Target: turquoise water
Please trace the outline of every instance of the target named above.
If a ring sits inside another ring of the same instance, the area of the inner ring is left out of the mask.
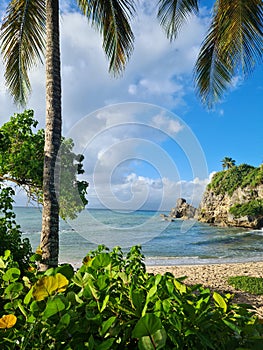
[[[117,245],[122,247],[126,252],[132,245],[141,244],[147,265],[199,264],[227,262],[259,261],[263,259],[263,230],[248,231],[240,228],[219,228],[193,221],[187,221],[177,220],[170,223],[162,220],[159,213],[149,211],[123,212],[104,210],[90,210],[81,214],[77,220],[66,223],[62,221],[60,225],[60,262],[69,262],[78,267],[88,251],[96,248],[98,244],[104,244],[110,248]],[[41,226],[41,211],[37,208],[23,208],[19,207],[15,209],[17,221],[21,226],[23,237],[29,237],[34,250],[39,245]]]

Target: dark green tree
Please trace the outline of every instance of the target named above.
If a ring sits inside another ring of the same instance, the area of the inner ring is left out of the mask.
[[[221,161],[222,163],[222,165],[223,169],[227,169],[231,168],[235,166],[235,160],[230,157],[226,157]]]
[[[11,182],[24,189],[27,194],[29,199],[37,202],[43,205],[43,193],[42,189],[44,156],[44,147],[45,137],[43,129],[36,129],[38,123],[34,118],[34,114],[32,110],[28,110],[23,113],[12,116],[9,122],[5,123],[0,129],[0,182],[4,183]],[[60,153],[61,165],[61,185],[59,189],[60,205],[60,216],[64,219],[74,219],[87,203],[86,195],[88,184],[86,181],[80,181],[77,176],[84,173],[83,164],[84,156],[73,153],[74,142],[70,139],[62,138]]]

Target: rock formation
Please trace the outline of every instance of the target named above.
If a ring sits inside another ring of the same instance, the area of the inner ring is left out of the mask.
[[[176,203],[176,205],[173,209],[172,207],[170,214],[168,216],[163,214],[160,215],[166,220],[169,221],[174,221],[174,219],[182,219],[186,220],[187,219],[191,219],[195,217],[197,212],[197,209],[192,206],[193,205],[188,204],[184,198],[179,198]]]
[[[198,215],[198,221],[204,222],[216,225],[223,226],[234,226],[247,228],[254,229],[259,229],[263,227],[263,214],[253,215],[249,215],[235,216],[230,213],[230,208],[238,204],[242,205],[249,202],[257,200],[263,200],[263,184],[260,184],[256,186],[251,186],[239,187],[235,189],[231,195],[227,193],[217,193],[215,189],[208,187],[205,192],[199,208]]]

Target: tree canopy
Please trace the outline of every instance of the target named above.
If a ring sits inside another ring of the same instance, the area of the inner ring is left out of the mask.
[[[0,159],[0,181],[9,181],[24,189],[30,199],[42,204],[42,198],[43,164],[44,154],[44,129],[37,129],[38,122],[34,118],[34,112],[31,110],[27,110],[23,113],[19,114],[14,114],[7,123],[3,124],[0,130],[0,146],[1,150]],[[76,217],[77,213],[81,211],[87,203],[86,197],[88,184],[86,181],[77,179],[77,175],[84,174],[83,165],[84,156],[75,154],[72,150],[74,146],[73,140],[62,138],[60,153],[61,175],[59,195],[60,205],[60,215],[63,219],[70,218],[72,219]]]

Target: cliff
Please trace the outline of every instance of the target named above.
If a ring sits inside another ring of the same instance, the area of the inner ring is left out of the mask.
[[[216,173],[213,177],[211,182],[207,187],[199,207],[198,220],[204,222],[222,226],[235,226],[255,229],[259,229],[263,227],[263,166],[257,168],[244,164],[239,166],[235,166],[227,170]]]

